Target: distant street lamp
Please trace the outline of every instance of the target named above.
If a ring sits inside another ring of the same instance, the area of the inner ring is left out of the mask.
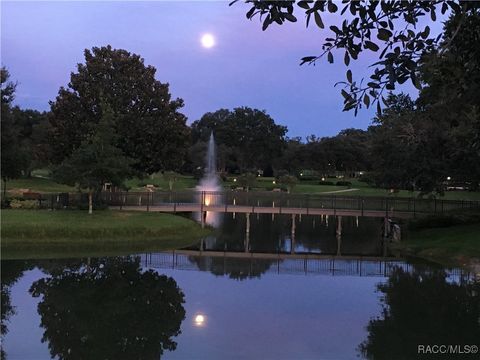
[[[447,180],[450,181],[451,179],[450,175],[449,177],[448,175]]]

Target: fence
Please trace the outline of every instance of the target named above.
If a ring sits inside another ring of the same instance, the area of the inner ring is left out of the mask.
[[[234,191],[208,192],[190,191],[176,191],[172,192],[154,192],[150,193],[140,192],[102,193],[102,200],[111,206],[125,207],[136,206],[142,206],[146,208],[169,205],[175,207],[183,205],[226,206],[246,206],[255,209],[255,207],[270,208],[286,208],[321,209],[352,210],[363,211],[409,212],[416,214],[439,214],[450,211],[455,210],[480,208],[480,201],[454,200],[382,197],[339,196],[315,194],[292,194],[277,192],[256,192]]]
[[[454,210],[480,209],[480,201],[466,200],[450,200],[384,197],[339,196],[315,194],[291,194],[279,192],[250,192],[229,190],[215,192],[201,191],[143,192],[103,192],[95,196],[94,204],[121,208],[142,207],[147,211],[155,207],[169,207],[168,211],[182,211],[182,205],[193,205],[209,207],[217,207],[217,211],[224,208],[235,206],[251,207],[254,213],[255,208],[274,208],[281,212],[282,208],[316,209],[351,210],[361,213],[369,211],[401,212],[416,214],[440,214]],[[71,207],[85,206],[88,202],[87,194],[81,193],[62,193],[58,194],[43,194],[38,200],[42,207],[56,209]]]

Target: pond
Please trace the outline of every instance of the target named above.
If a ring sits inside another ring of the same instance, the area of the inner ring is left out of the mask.
[[[418,358],[418,345],[461,345],[462,358],[476,358],[473,345],[480,345],[480,285],[474,275],[459,269],[447,269],[394,257],[381,237],[382,219],[343,218],[340,233],[338,219],[317,216],[292,219],[291,215],[268,215],[222,214],[214,221],[218,228],[215,234],[188,248],[162,253],[135,254],[127,256],[75,259],[19,260],[2,261],[2,318],[3,350],[7,359],[202,359],[352,359],[356,358],[399,359]]]

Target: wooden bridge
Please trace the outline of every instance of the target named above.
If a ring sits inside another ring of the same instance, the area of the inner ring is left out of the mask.
[[[204,191],[180,191],[176,192],[128,192],[102,193],[102,200],[113,209],[139,211],[170,212],[199,212],[250,213],[273,214],[315,215],[352,216],[400,218],[407,218],[419,215],[441,214],[448,211],[475,208],[480,208],[480,201],[465,201],[387,197],[338,196],[315,194],[290,194],[274,192],[255,192],[233,191],[210,192]]]

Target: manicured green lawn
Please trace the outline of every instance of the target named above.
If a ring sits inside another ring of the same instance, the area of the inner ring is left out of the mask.
[[[144,191],[147,184],[156,185],[156,190],[169,190],[169,184],[168,179],[164,177],[161,173],[142,179],[134,178],[126,181],[126,185],[129,187],[131,191]],[[180,190],[193,188],[197,185],[198,181],[191,176],[179,175],[175,181],[173,185],[173,190]]]
[[[473,224],[457,225],[453,227],[425,229],[413,232],[409,234],[408,238],[401,246],[417,256],[426,258],[440,262],[440,263],[462,265],[468,262],[472,258],[480,259],[480,224]]]
[[[11,180],[7,181],[7,191],[12,192],[16,192],[20,193],[28,190],[34,192],[68,192],[75,191],[75,188],[67,185],[59,184],[48,178],[34,177],[29,178],[24,178]],[[3,180],[0,188],[3,190]]]
[[[317,181],[299,181],[293,190],[293,193],[313,194],[330,193],[337,195],[353,196],[400,197],[414,197],[418,195],[418,192],[411,192],[406,190],[402,190],[396,193],[391,193],[384,189],[371,187],[367,184],[356,179],[332,179],[328,178],[327,181],[331,181],[335,183],[339,180],[349,181],[353,184],[351,186],[319,185]],[[32,173],[36,176],[44,176],[43,178],[39,177],[34,177],[26,179],[18,179],[7,182],[7,189],[12,193],[20,193],[26,189],[36,192],[71,192],[76,190],[72,187],[56,183],[52,180],[44,177],[48,175],[48,171],[43,170],[39,170]],[[142,179],[135,178],[127,181],[126,184],[130,189],[130,191],[146,191],[145,184],[157,185],[156,190],[169,190],[168,180],[162,174],[158,173],[150,177]],[[439,197],[439,199],[452,200],[480,200],[480,192],[456,191],[447,191],[443,197]],[[174,190],[194,189],[198,181],[191,176],[179,175],[173,186]],[[258,177],[253,191],[269,191],[274,188],[278,188],[279,184],[273,184],[274,178]],[[229,189],[233,186],[239,186],[238,182],[233,182],[234,176],[230,176],[223,184],[224,189]]]
[[[104,210],[95,212],[90,216],[86,211],[72,210],[51,211],[47,210],[1,210],[2,258],[10,258],[20,254],[25,257],[55,252],[73,254],[96,251],[121,251],[132,252],[176,249],[193,244],[199,239],[209,233],[209,229],[201,229],[200,225],[189,219],[179,216],[157,213],[116,211]]]

